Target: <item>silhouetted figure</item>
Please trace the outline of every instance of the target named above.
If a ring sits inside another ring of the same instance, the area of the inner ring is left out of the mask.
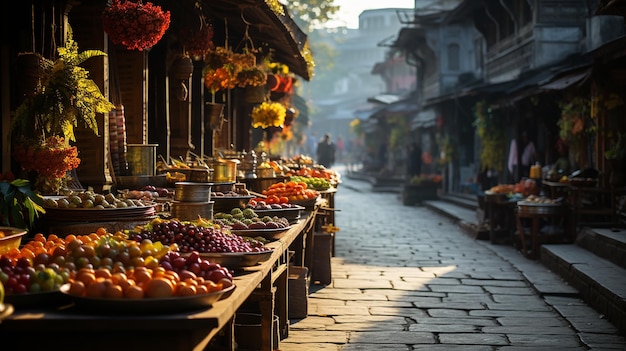
[[[323,139],[317,144],[317,163],[326,167],[326,168],[330,168],[335,162],[336,145],[332,142],[329,134],[325,134]]]

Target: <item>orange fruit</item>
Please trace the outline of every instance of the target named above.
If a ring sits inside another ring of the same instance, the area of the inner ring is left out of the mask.
[[[104,293],[104,297],[107,298],[122,298],[124,297],[124,293],[122,287],[119,285],[113,284],[109,284],[105,289]]]
[[[69,287],[68,292],[70,295],[79,296],[83,296],[85,293],[86,287],[85,289],[85,284],[81,281],[75,281],[71,283]]]
[[[75,280],[80,281],[87,287],[88,286],[96,280],[96,277],[94,272],[88,269],[81,269],[77,274],[75,278]]]
[[[97,268],[99,269],[95,270],[94,274],[96,277],[96,278],[100,277],[105,278],[111,278],[112,276],[112,274],[109,269],[105,268]]]
[[[137,284],[140,284],[148,281],[152,279],[152,275],[151,271],[147,270],[139,270],[135,269],[135,271],[133,275],[133,278]]]
[[[164,277],[157,277],[150,280],[144,284],[144,290],[146,297],[153,298],[164,298],[173,296],[175,291],[175,287],[169,279]]]
[[[99,278],[87,286],[86,285],[85,296],[93,298],[100,298],[104,297],[105,292],[107,288],[107,286],[104,279],[99,279]]]
[[[140,286],[136,285],[129,285],[124,291],[124,297],[126,298],[137,299],[144,298],[145,295],[143,290]]]
[[[202,294],[206,294],[208,293],[208,289],[206,285],[202,284],[198,284],[200,285],[196,286],[196,294],[198,295]]]
[[[188,284],[185,282],[179,282],[177,285],[176,289],[177,293],[177,296],[191,296],[196,295],[197,290],[196,286]]]

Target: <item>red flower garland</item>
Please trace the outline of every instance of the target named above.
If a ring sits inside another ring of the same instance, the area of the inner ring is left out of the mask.
[[[120,44],[131,50],[137,50],[141,51],[152,47],[161,39],[170,24],[170,11],[163,11],[161,7],[148,2],[144,4],[141,1],[137,2],[122,0],[113,0],[110,6],[105,9],[103,13],[103,26],[105,31],[111,38],[114,44]]]

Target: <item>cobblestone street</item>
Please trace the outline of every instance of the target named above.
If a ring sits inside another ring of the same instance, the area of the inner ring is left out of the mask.
[[[328,285],[311,284],[308,302],[308,316],[303,319],[291,319],[289,337],[280,341],[280,351],[323,350],[590,350],[626,350],[626,340],[618,334],[616,328],[571,294],[570,288],[536,262],[525,258],[512,247],[475,240],[447,218],[425,207],[402,205],[397,193],[371,192],[367,183],[345,179],[335,197],[336,224],[340,229],[335,238],[335,256],[331,258],[332,280]],[[543,287],[539,291],[527,280],[532,275]]]

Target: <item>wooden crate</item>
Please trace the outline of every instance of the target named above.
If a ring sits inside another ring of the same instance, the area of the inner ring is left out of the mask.
[[[308,268],[299,266],[289,265],[288,282],[288,319],[297,318],[305,318],[308,314],[308,295],[309,279]]]
[[[331,280],[331,264],[333,233],[316,232],[314,233],[313,263],[311,275],[311,283],[325,285],[330,284]]]

